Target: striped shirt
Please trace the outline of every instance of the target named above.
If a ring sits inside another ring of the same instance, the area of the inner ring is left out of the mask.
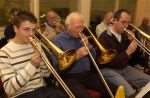
[[[48,76],[49,74],[46,66],[42,65],[38,68],[34,67],[31,63],[30,60],[34,51],[33,50],[32,46],[29,44],[17,44],[12,41],[11,40],[8,44],[3,47],[0,51],[0,76],[2,80],[5,91],[9,97],[17,96],[23,93],[29,92],[34,90],[40,87],[46,86],[45,85],[45,83],[43,79],[44,76]]]

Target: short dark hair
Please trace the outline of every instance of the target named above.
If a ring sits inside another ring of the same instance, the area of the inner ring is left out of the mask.
[[[124,9],[120,9],[114,13],[113,18],[114,19],[115,19],[119,20],[121,16],[122,12],[123,13],[131,14],[130,13],[128,10]]]
[[[15,17],[14,17],[13,21],[13,25],[17,26],[18,27],[19,27],[21,23],[25,21],[29,21],[33,23],[37,23],[37,19],[36,18],[31,12],[25,11],[20,11],[20,13],[19,11]]]
[[[22,11],[20,9],[16,8],[12,8],[9,13],[9,15],[13,15],[14,16],[20,11]]]

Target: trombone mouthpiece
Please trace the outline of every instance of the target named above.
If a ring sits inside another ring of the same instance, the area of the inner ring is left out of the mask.
[[[35,40],[31,37],[28,38],[31,43]]]
[[[31,37],[29,37],[29,41],[30,41],[32,46],[35,47],[37,47],[35,40]]]
[[[125,31],[128,29],[124,28],[124,32]]]

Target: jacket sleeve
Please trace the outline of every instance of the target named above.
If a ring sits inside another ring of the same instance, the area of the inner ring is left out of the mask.
[[[129,57],[128,56],[126,52],[124,51],[119,54],[116,54],[115,56],[110,63],[107,64],[108,67],[114,68],[118,68],[119,69],[124,67],[127,66]]]
[[[118,68],[119,69],[124,67],[127,66],[129,58],[129,57],[126,52],[126,48],[121,51],[118,51],[118,50],[114,48],[114,42],[111,38],[110,36],[105,34],[107,32],[103,33],[104,34],[100,36],[99,41],[102,45],[102,47],[103,45],[105,49],[106,48],[108,50],[113,49],[115,52],[114,51],[115,55],[109,63],[102,65],[103,67]],[[127,43],[126,45],[128,45]],[[117,47],[119,47],[118,45]]]

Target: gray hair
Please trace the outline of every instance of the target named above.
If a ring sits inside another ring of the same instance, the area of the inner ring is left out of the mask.
[[[84,22],[84,19],[82,15],[80,14],[82,13],[77,12],[73,12],[71,13],[67,16],[65,21],[65,25],[70,25],[70,24],[72,20],[73,19],[77,17],[80,17]]]

